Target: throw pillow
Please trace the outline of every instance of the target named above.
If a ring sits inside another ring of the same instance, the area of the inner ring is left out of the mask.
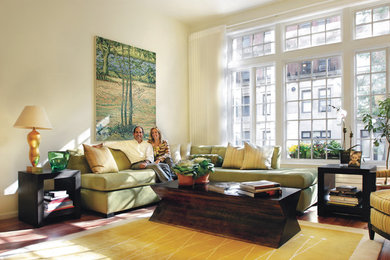
[[[97,173],[118,172],[118,168],[113,156],[108,147],[104,146],[100,147],[95,147],[83,144],[84,150],[85,155],[92,172]]]
[[[193,154],[189,156],[189,159],[202,158],[210,159],[213,164],[217,167],[221,167],[223,162],[223,158],[220,155],[216,154]]]
[[[211,146],[201,145],[193,145],[191,148],[191,154],[210,154],[211,152],[212,147]]]
[[[281,147],[279,146],[274,146],[273,151],[272,159],[271,163],[271,167],[274,169],[278,169],[280,168],[281,158]]]
[[[187,144],[182,144],[180,147],[181,160],[186,160],[189,155],[190,155],[191,147],[191,143],[185,143]]]
[[[245,142],[244,144],[245,154],[241,169],[271,169],[271,161],[273,153],[273,147],[261,147]]]
[[[72,155],[71,153],[70,158],[67,167],[67,169],[79,170],[81,173],[82,174],[87,173],[91,173],[92,172],[86,159],[85,155]]]
[[[170,149],[171,157],[174,163],[177,164],[181,159],[180,148],[180,144],[172,144],[174,145],[170,145]]]
[[[130,169],[131,165],[130,161],[124,152],[118,149],[109,148],[110,152],[111,152],[116,163],[119,171],[123,170]]]
[[[244,156],[244,152],[245,152],[243,147],[234,147],[229,143],[227,148],[224,160],[222,166],[222,168],[237,168],[237,169],[241,168],[243,162]]]

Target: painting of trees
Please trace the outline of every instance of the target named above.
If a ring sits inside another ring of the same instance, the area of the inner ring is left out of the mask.
[[[132,130],[135,125],[140,125],[147,129],[155,126],[155,98],[156,76],[156,53],[100,37],[96,37],[96,86],[95,90],[96,102],[96,141],[113,140],[126,140],[132,138]]]

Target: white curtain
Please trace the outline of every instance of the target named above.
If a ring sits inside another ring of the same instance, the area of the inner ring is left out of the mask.
[[[224,84],[224,72],[226,61],[225,41],[226,29],[224,25],[191,34],[189,38],[189,117],[190,141],[194,144],[198,145],[202,144],[206,145],[221,144],[226,144],[226,96]]]

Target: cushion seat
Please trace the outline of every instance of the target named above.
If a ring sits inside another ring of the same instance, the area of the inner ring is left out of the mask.
[[[372,207],[370,211],[370,216],[369,229],[370,239],[374,239],[374,232],[376,232],[388,239],[390,239],[390,190],[378,190],[370,194],[370,206]]]
[[[123,170],[117,173],[100,173],[102,174],[89,173],[83,174],[81,180],[81,187],[87,189],[99,191],[111,191],[124,189],[142,186],[149,185],[155,182],[155,172],[150,169],[145,169],[141,170]]]
[[[265,179],[266,180],[278,182],[281,186],[288,187],[304,189],[309,187],[317,183],[317,169],[313,168],[283,168],[268,170],[252,170],[230,169],[225,168],[215,167],[215,172],[210,175],[210,180],[215,181],[230,181],[235,182],[252,181]]]

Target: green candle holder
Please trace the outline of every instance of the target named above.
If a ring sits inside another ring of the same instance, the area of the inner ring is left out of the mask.
[[[49,151],[48,154],[48,158],[51,168],[52,172],[57,172],[66,169],[70,156],[69,152],[63,151]]]

